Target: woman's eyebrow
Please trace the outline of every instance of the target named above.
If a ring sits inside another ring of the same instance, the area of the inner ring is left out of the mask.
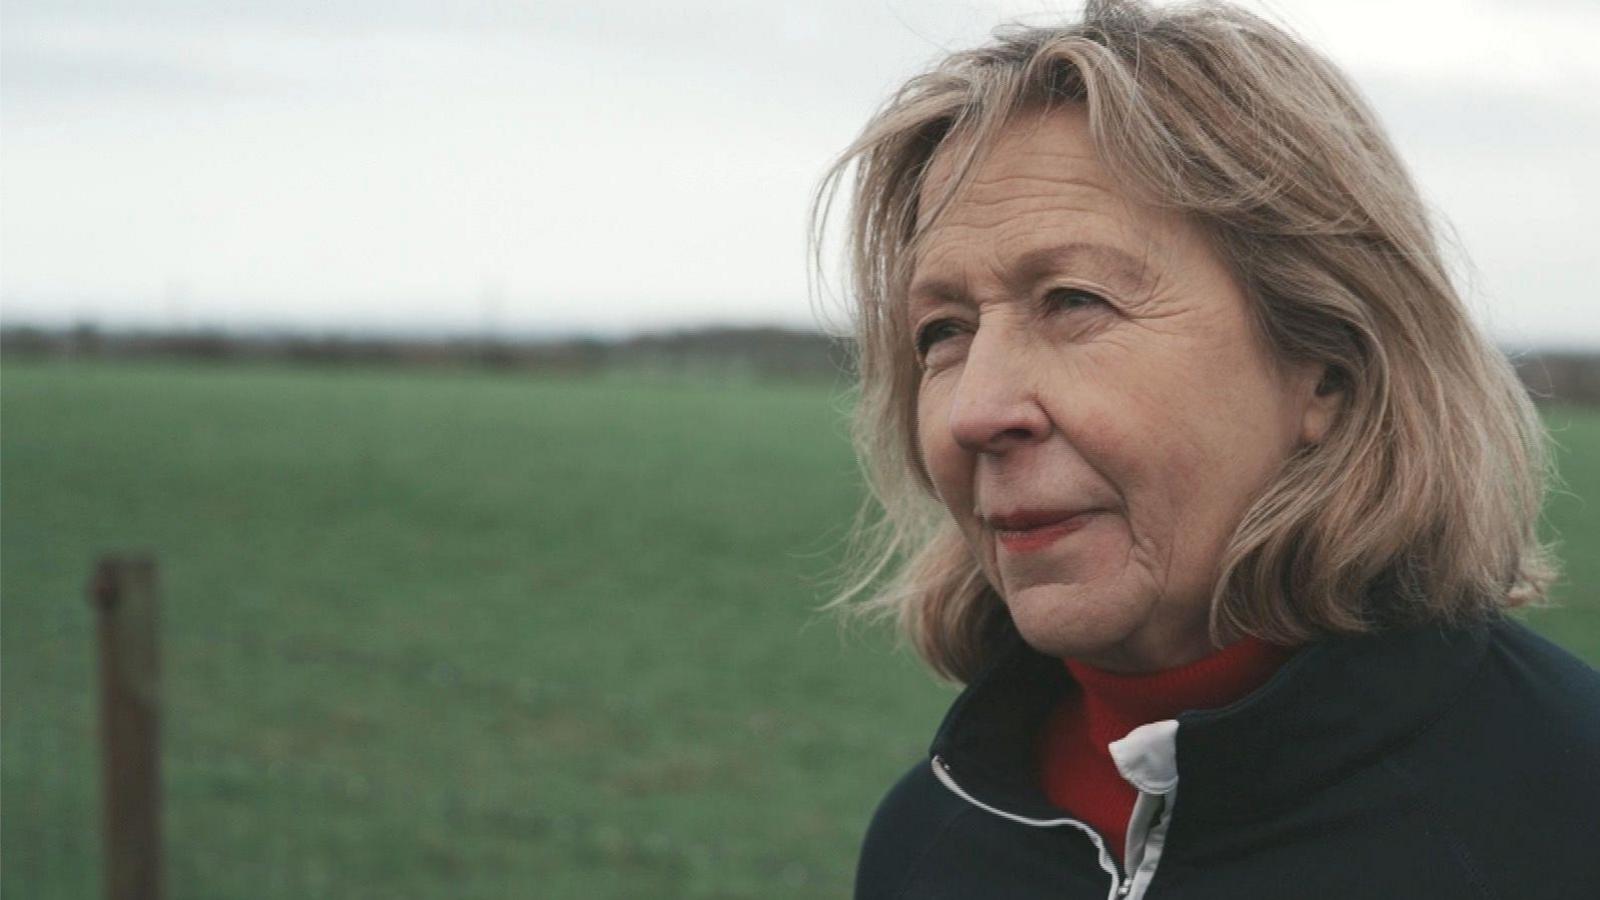
[[[1150,276],[1145,262],[1124,250],[1110,245],[1093,242],[1073,242],[1030,250],[1015,258],[1007,269],[1011,282],[1007,287],[1020,293],[1029,290],[1040,281],[1053,275],[1090,270],[1095,276],[1107,279],[1113,287],[1133,293],[1141,293],[1150,287]]]
[[[968,302],[968,286],[965,279],[955,279],[939,276],[917,277],[907,289],[908,307],[913,315],[923,308],[950,303],[960,304]]]
[[[1008,268],[1008,290],[1019,294],[1029,292],[1038,282],[1055,275],[1086,271],[1109,282],[1109,286],[1134,295],[1148,292],[1152,282],[1148,267],[1143,260],[1115,246],[1089,241],[1080,241],[1031,249],[1014,258]],[[945,303],[964,304],[971,302],[969,286],[963,278],[956,278],[940,273],[916,277],[907,289],[908,305],[913,315],[920,309]]]

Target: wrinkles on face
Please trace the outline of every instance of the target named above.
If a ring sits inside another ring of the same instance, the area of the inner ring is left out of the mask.
[[[1137,669],[1204,655],[1206,615],[1218,558],[1248,502],[1294,446],[1294,411],[1267,355],[1255,340],[1244,295],[1195,227],[1174,214],[1140,206],[1118,193],[1094,157],[1082,114],[1060,111],[1040,122],[1007,133],[926,235],[909,284],[907,315],[917,328],[937,323],[917,394],[919,447],[935,488],[1026,637],[1042,650]],[[987,517],[1036,508],[1088,512],[1087,525],[1041,551],[1010,552]],[[946,157],[936,154],[925,202],[937,196],[949,174]]]

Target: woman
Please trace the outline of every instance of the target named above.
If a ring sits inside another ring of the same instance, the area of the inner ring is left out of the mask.
[[[1542,598],[1554,569],[1535,532],[1545,474],[1541,427],[1510,367],[1463,314],[1417,194],[1369,109],[1326,60],[1274,26],[1224,4],[1155,10],[1138,2],[1091,2],[1078,26],[1010,30],[910,81],[875,117],[826,182],[820,205],[853,168],[852,261],[859,336],[858,442],[885,517],[862,561],[864,608],[895,614],[933,669],[967,684],[923,759],[887,794],[870,826],[857,873],[859,897],[1592,897],[1600,893],[1600,856],[1587,847],[1600,804],[1600,675],[1503,613]]]

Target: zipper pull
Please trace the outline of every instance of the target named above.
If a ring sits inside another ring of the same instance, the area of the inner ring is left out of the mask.
[[[1116,895],[1120,899],[1128,896],[1131,890],[1132,882],[1132,878],[1127,878],[1122,881],[1117,890]]]

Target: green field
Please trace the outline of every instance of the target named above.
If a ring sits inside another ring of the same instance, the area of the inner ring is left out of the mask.
[[[144,547],[159,556],[163,583],[164,762],[169,896],[176,898],[435,897],[810,897],[847,895],[860,835],[882,791],[924,748],[951,694],[880,634],[850,635],[816,612],[860,489],[835,392],[822,387],[626,379],[542,380],[473,374],[27,363],[3,368],[3,626],[0,630],[4,862],[0,891],[8,898],[84,898],[98,894],[99,849],[90,616],[83,585],[98,551]],[[1530,615],[1531,624],[1599,664],[1600,512],[1583,498],[1600,498],[1600,414],[1553,412],[1568,491],[1551,499],[1548,524],[1564,541],[1566,608]]]

